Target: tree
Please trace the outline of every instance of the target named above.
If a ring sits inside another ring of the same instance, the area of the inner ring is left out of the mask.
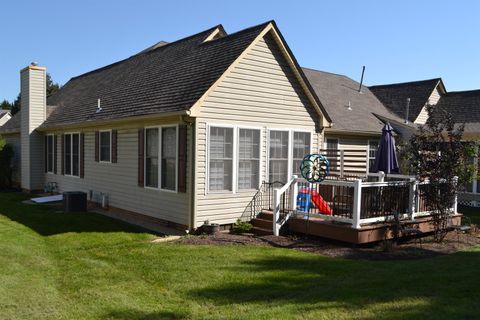
[[[469,160],[475,153],[474,143],[462,141],[464,126],[455,124],[451,114],[434,106],[427,105],[428,120],[410,140],[409,157],[410,168],[421,181],[428,179],[429,184],[422,189],[426,206],[431,210],[435,229],[435,239],[439,242],[443,240],[448,230],[449,219],[456,195],[462,185],[472,181],[473,175],[476,170],[473,165],[469,164]]]
[[[60,90],[61,86],[57,83],[53,82],[51,75],[48,72],[46,75],[46,94],[47,98],[54,94],[55,93]],[[7,101],[8,100],[4,100],[0,106],[0,110],[1,109],[5,106],[6,108],[6,109],[10,109],[12,115],[13,115],[19,111],[21,106],[21,96],[20,92],[12,104]],[[7,104],[9,105],[8,108]]]
[[[47,98],[49,97],[58,91],[61,87],[58,83],[54,83],[49,73],[47,73],[46,76],[46,92]]]
[[[3,100],[0,104],[0,110],[10,110],[11,108],[11,103],[9,101],[5,100]]]

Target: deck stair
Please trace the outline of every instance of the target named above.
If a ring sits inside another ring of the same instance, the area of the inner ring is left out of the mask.
[[[272,235],[273,233],[272,224],[273,226],[273,212],[271,211],[263,210],[258,216],[251,220],[251,224],[253,225],[253,230],[252,230],[254,234],[259,236],[268,235]]]

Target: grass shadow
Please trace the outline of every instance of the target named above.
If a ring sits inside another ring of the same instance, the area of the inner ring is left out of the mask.
[[[43,236],[47,236],[65,233],[74,232],[78,233],[83,232],[104,232],[102,233],[112,232],[147,233],[145,229],[122,222],[96,213],[86,212],[77,212],[69,213],[61,211],[58,206],[27,204],[21,202],[27,199],[27,195],[20,193],[0,193],[0,214],[9,219],[25,226]]]
[[[219,285],[194,290],[189,293],[193,299],[206,299],[218,305],[228,305],[233,303],[248,304],[272,303],[291,306],[292,312],[334,312],[340,308],[352,314],[358,314],[358,318],[373,319],[387,319],[414,318],[446,319],[455,318],[476,318],[480,312],[480,306],[474,302],[479,296],[480,278],[477,271],[480,263],[480,252],[461,252],[448,256],[412,261],[355,261],[312,256],[295,257],[291,256],[277,256],[244,262],[238,269],[256,275],[257,281],[241,281],[229,280]],[[362,312],[369,308],[374,310],[381,306],[381,314],[366,312],[362,317]]]

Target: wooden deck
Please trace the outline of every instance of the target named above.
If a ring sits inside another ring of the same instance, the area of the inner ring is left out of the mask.
[[[364,244],[376,242],[388,239],[392,239],[394,235],[393,230],[394,227],[392,223],[378,223],[362,225],[360,229],[352,228],[351,224],[315,218],[310,218],[309,220],[293,217],[288,220],[288,226],[292,232],[297,233],[317,236],[353,244]],[[428,234],[434,231],[432,217],[417,217],[414,221],[408,220],[402,221],[402,225],[406,228],[415,229],[419,230],[423,234]],[[461,214],[456,214],[452,219],[452,225],[458,225],[461,223]]]

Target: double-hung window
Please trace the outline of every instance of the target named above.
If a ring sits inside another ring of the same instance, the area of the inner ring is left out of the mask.
[[[369,141],[368,152],[369,170],[371,171],[374,165],[379,144],[378,141],[372,140]]]
[[[257,189],[259,185],[260,167],[260,139],[261,131],[257,129],[246,129],[240,128],[238,131],[238,190],[242,190]]]
[[[112,135],[112,131],[100,131],[99,137],[100,137],[99,145],[100,151],[99,149],[100,158],[100,162],[111,162],[111,150],[112,150],[111,146],[112,138],[111,140]]]
[[[172,190],[176,190],[177,164],[177,127],[166,127],[162,129],[162,144],[161,155],[162,159],[161,164],[161,185],[162,189]]]
[[[209,138],[209,190],[214,191],[232,191],[233,171],[233,136],[234,130],[233,128],[219,127],[210,127]]]
[[[304,157],[311,153],[311,133],[307,132],[293,132],[293,174],[297,175],[297,176],[301,177],[301,173],[300,166]]]
[[[159,128],[149,128],[145,129],[145,186],[155,188],[176,191],[177,187],[177,160],[178,156],[177,145],[178,134],[177,127],[163,127]]]
[[[300,176],[300,165],[305,155],[310,154],[311,152],[311,132],[272,130],[269,133],[269,182],[279,181],[283,183],[287,182],[291,174],[295,174]]]
[[[64,153],[65,157],[64,162],[65,160],[64,174],[72,176],[80,176],[80,135],[81,134],[77,133],[64,134]]]
[[[276,131],[272,130],[269,134],[269,182],[273,182],[278,181],[286,183],[288,179],[289,148],[289,131]]]
[[[54,140],[54,136],[52,135],[47,135],[47,144],[46,148],[47,152],[47,172],[49,173],[53,173],[54,171],[54,147],[55,149]]]

